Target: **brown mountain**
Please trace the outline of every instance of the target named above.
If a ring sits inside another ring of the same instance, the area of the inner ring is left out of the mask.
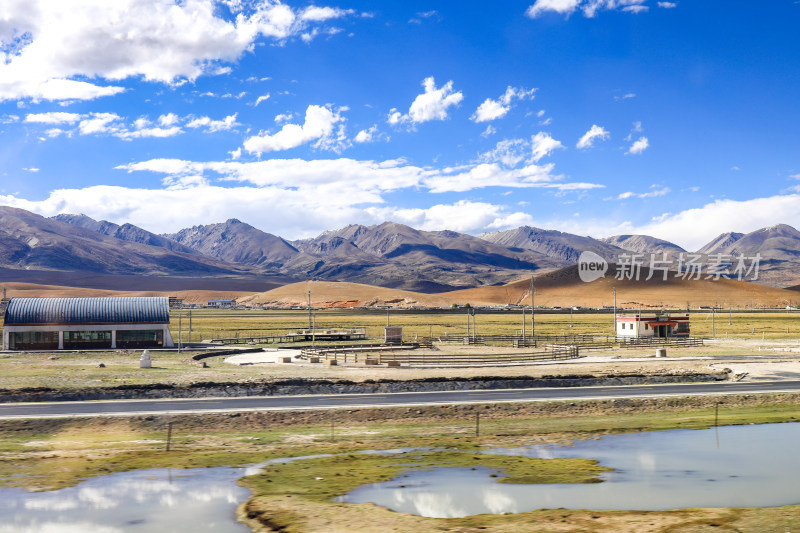
[[[173,240],[150,232],[129,223],[119,225],[104,220],[97,221],[83,214],[60,214],[49,218],[88,229],[122,240],[165,248],[169,250],[192,254],[197,254],[196,251]]]
[[[510,249],[472,236],[451,231],[421,231],[399,223],[387,222],[374,226],[351,225],[336,231],[327,231],[315,238],[293,241],[296,247],[310,256],[319,257],[320,263],[310,273],[320,279],[332,279],[429,292],[438,292],[458,288],[506,282],[525,272],[556,268],[561,262],[534,251]]]
[[[286,262],[297,256],[300,252],[284,239],[262,231],[236,219],[230,219],[223,223],[193,226],[173,234],[168,234],[163,236],[202,254],[226,262],[280,270]]]
[[[89,287],[112,286],[122,289],[150,280],[156,284],[172,286],[183,284],[192,285],[195,278],[226,278],[235,285],[241,286],[242,282],[254,288],[268,286],[264,279],[251,269],[225,263],[193,253],[177,252],[164,248],[115,238],[94,230],[43,217],[21,209],[0,206],[0,273],[5,281],[58,282],[67,285],[74,283]],[[164,284],[164,277],[177,281]]]
[[[778,224],[743,235],[737,239],[735,234],[723,234],[730,237],[721,241],[719,237],[701,249],[700,253],[704,253],[712,257],[717,254],[731,256],[734,264],[738,256],[755,257],[757,253],[761,257],[759,264],[758,282],[782,287],[800,284],[800,231],[786,224]]]
[[[576,263],[582,251],[592,251],[609,260],[626,251],[619,247],[591,237],[585,237],[553,230],[546,230],[527,226],[523,226],[515,229],[500,232],[484,233],[481,238],[490,242],[513,249],[528,250],[534,251],[560,261],[562,266]]]
[[[744,236],[744,233],[728,232],[720,235],[698,250],[697,253],[702,254],[713,254],[718,253],[718,251],[729,247]]]
[[[660,257],[665,252],[670,258],[687,251],[671,242],[646,235],[618,235],[616,236],[599,239],[601,241],[620,248],[627,251],[644,255],[649,259],[650,254],[656,254]]]

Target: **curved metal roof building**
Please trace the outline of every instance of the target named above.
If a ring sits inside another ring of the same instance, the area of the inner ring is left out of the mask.
[[[95,298],[11,298],[4,316],[4,324],[8,326],[39,325],[143,324],[169,324],[169,299],[165,297],[97,297]]]

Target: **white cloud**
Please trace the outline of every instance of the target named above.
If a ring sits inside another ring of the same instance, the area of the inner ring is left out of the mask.
[[[280,114],[275,116],[274,121],[275,123],[279,124],[293,119],[294,117],[293,113],[287,113],[285,114]]]
[[[122,119],[120,116],[114,113],[92,113],[81,120],[78,127],[81,135],[113,133],[120,130],[120,125],[113,124]]]
[[[262,102],[267,100],[272,96],[268,93],[264,95],[258,97],[254,105],[255,106],[257,106]]]
[[[179,122],[179,117],[174,113],[169,113],[164,115],[159,116],[158,121],[159,125],[166,127],[173,126]]]
[[[649,146],[649,142],[647,137],[642,136],[634,142],[629,148],[626,154],[639,154],[646,150]]]
[[[13,51],[3,54],[4,61],[0,61],[0,101],[12,99],[83,100],[116,94],[125,90],[120,86],[98,84],[95,80],[118,81],[133,77],[171,84],[194,79],[203,74],[223,74],[231,70],[219,63],[236,61],[261,35],[280,42],[303,33],[309,25],[351,14],[351,10],[313,6],[297,12],[288,6],[272,0],[256,0],[241,9],[232,21],[221,18],[214,0],[189,0],[181,2],[170,0],[85,0],[70,2],[43,0],[6,0],[3,5],[3,16],[0,22],[0,41],[18,43]]]
[[[325,7],[309,6],[302,11],[300,15],[300,19],[306,21],[323,22],[332,19],[341,18],[355,13],[355,11],[351,9],[345,10],[337,8]]]
[[[395,109],[391,110],[387,119],[388,123],[393,125],[403,122],[409,122],[413,124],[417,124],[434,120],[445,120],[447,116],[447,111],[449,107],[458,105],[463,99],[463,93],[453,91],[453,82],[449,81],[440,88],[436,88],[434,77],[429,77],[423,80],[424,93],[417,96],[412,103],[407,114],[403,115]]]
[[[114,135],[122,139],[147,138],[163,138],[172,137],[184,133],[180,127],[176,126],[174,126],[167,128],[157,127],[147,128],[149,127],[144,127],[132,130],[121,130],[114,132]],[[101,133],[106,131],[100,131]]]
[[[57,112],[28,114],[24,122],[33,123],[67,125],[78,123],[77,130],[65,130],[61,128],[53,128],[45,132],[48,137],[56,137],[63,134],[71,135],[75,132],[85,135],[112,135],[125,140],[140,138],[162,138],[171,137],[185,132],[178,124],[185,122],[187,128],[200,129],[207,133],[211,133],[230,130],[239,125],[236,113],[219,120],[214,120],[208,117],[180,117],[174,113],[161,114],[157,119],[158,127],[152,127],[153,121],[146,117],[140,117],[136,119],[129,125],[125,125],[125,118],[113,113],[92,113],[84,114]]]
[[[4,116],[0,116],[0,124],[9,124],[17,122],[20,120],[20,117],[16,115],[2,115]]]
[[[491,125],[487,125],[486,129],[481,133],[481,137],[487,138],[492,135],[496,133],[497,133],[497,129]]]
[[[616,101],[620,101],[635,98],[637,94],[630,92],[625,94],[616,96],[614,98]]]
[[[306,112],[304,125],[286,124],[276,133],[271,135],[261,133],[245,140],[244,149],[251,153],[261,153],[291,149],[316,140],[315,147],[329,149],[336,146],[340,132],[335,132],[335,126],[345,120],[341,115],[342,108],[335,110],[330,106],[309,105]]]
[[[609,138],[610,134],[604,127],[593,125],[579,140],[576,146],[580,149],[584,149],[592,147],[595,139],[606,140]]]
[[[442,230],[446,229],[463,233],[480,233],[486,231],[499,231],[532,224],[532,218],[529,214],[521,212],[509,212],[505,206],[482,202],[474,202],[463,200],[450,204],[439,204],[426,208],[372,208],[367,211],[378,220],[390,220],[409,225],[416,228],[428,231]]]
[[[195,118],[186,124],[187,127],[192,128],[203,128],[209,132],[228,131],[239,125],[236,121],[238,113],[233,113],[235,114],[227,116],[223,119],[219,120],[213,120],[206,116]]]
[[[40,171],[40,169],[35,167],[31,167],[29,168],[22,168],[23,171],[32,172],[30,173],[35,173]]]
[[[531,160],[537,162],[542,158],[549,155],[553,150],[564,148],[563,144],[561,142],[554,139],[548,134],[543,132],[539,132],[531,138],[531,151],[532,153]]]
[[[52,191],[44,201],[29,201],[12,196],[0,196],[0,203],[51,215],[61,212],[82,212],[94,218],[132,223],[157,232],[173,231],[210,220],[222,220],[235,216],[257,226],[290,238],[314,235],[324,230],[354,222],[377,223],[387,220],[405,222],[426,229],[448,229],[477,232],[509,228],[531,223],[530,215],[509,210],[504,206],[480,202],[463,201],[412,209],[386,204],[383,193],[409,188],[426,188],[432,192],[463,191],[466,183],[473,187],[500,185],[571,190],[600,187],[592,184],[560,183],[559,178],[547,174],[552,166],[540,167],[534,165],[511,171],[495,165],[483,164],[461,169],[426,169],[395,160],[379,162],[345,159],[308,161],[302,160],[272,160],[244,163],[234,161],[204,162],[158,159],[118,167],[130,171],[150,171],[164,174],[163,189],[148,189],[102,186]]]
[[[439,19],[439,13],[435,10],[432,10],[424,12],[418,12],[415,18],[411,18],[408,23],[421,24],[423,21],[423,19]]]
[[[660,197],[666,195],[672,191],[667,187],[661,187],[657,185],[653,185],[649,188],[652,190],[644,193],[625,192],[618,195],[615,199],[621,200],[633,198],[638,198],[642,199]]]
[[[514,100],[521,100],[527,98],[533,99],[536,89],[527,90],[523,88],[517,88],[508,86],[504,94],[496,100],[488,98],[477,108],[471,119],[476,122],[480,122],[491,121],[505,116],[509,111]]]
[[[353,140],[357,143],[370,143],[375,141],[378,137],[377,129],[377,125],[375,125],[365,130],[360,130]]]
[[[81,119],[82,115],[76,113],[60,112],[48,112],[46,113],[28,114],[25,118],[25,122],[33,123],[54,124],[73,124]]]
[[[546,12],[552,12],[562,14],[569,16],[578,9],[581,9],[584,15],[589,18],[595,17],[598,11],[607,10],[621,10],[626,12],[637,13],[644,12],[650,9],[645,5],[645,0],[536,0],[536,2],[527,8],[525,15],[531,18],[536,18]]]
[[[569,15],[577,9],[581,2],[581,0],[537,0],[534,4],[528,7],[525,14],[531,18],[536,18],[541,14],[548,11]]]
[[[660,1],[656,4],[661,8],[673,8],[677,7],[677,3],[676,2],[666,1]]]
[[[529,163],[535,163],[555,150],[565,148],[561,142],[552,138],[549,134],[540,131],[529,140],[521,139],[502,140],[497,143],[494,149],[479,156],[478,161],[485,163],[500,163],[506,167],[514,167],[523,162]]]

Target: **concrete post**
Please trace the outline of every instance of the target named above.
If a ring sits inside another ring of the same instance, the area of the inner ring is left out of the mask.
[[[112,330],[111,333],[111,348],[116,350],[117,332],[116,330]]]
[[[150,358],[150,354],[149,350],[144,350],[141,355],[140,358],[140,368],[146,369],[148,368],[152,368],[152,362]]]
[[[58,349],[63,351],[64,347],[64,331],[58,331]]]

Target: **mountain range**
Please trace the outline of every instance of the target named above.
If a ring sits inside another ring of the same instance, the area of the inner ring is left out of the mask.
[[[687,251],[670,242],[644,235],[620,235],[602,239],[525,226],[501,232],[486,233],[478,237],[451,231],[423,231],[390,221],[374,226],[352,225],[311,238],[292,241],[263,231],[237,219],[184,229],[172,234],[157,235],[133,225],[98,221],[84,215],[62,214],[47,218],[17,208],[0,207],[0,279],[10,281],[87,283],[100,288],[123,288],[158,282],[161,287],[198,288],[264,290],[287,283],[309,280],[353,282],[429,293],[483,286],[500,285],[534,273],[538,275],[574,265],[583,251],[592,251],[611,261],[623,254],[640,254],[648,261],[651,253],[676,258]],[[761,254],[758,282],[783,287],[800,284],[800,231],[782,224],[747,233],[724,233],[695,252],[706,259],[715,254],[755,256]]]

